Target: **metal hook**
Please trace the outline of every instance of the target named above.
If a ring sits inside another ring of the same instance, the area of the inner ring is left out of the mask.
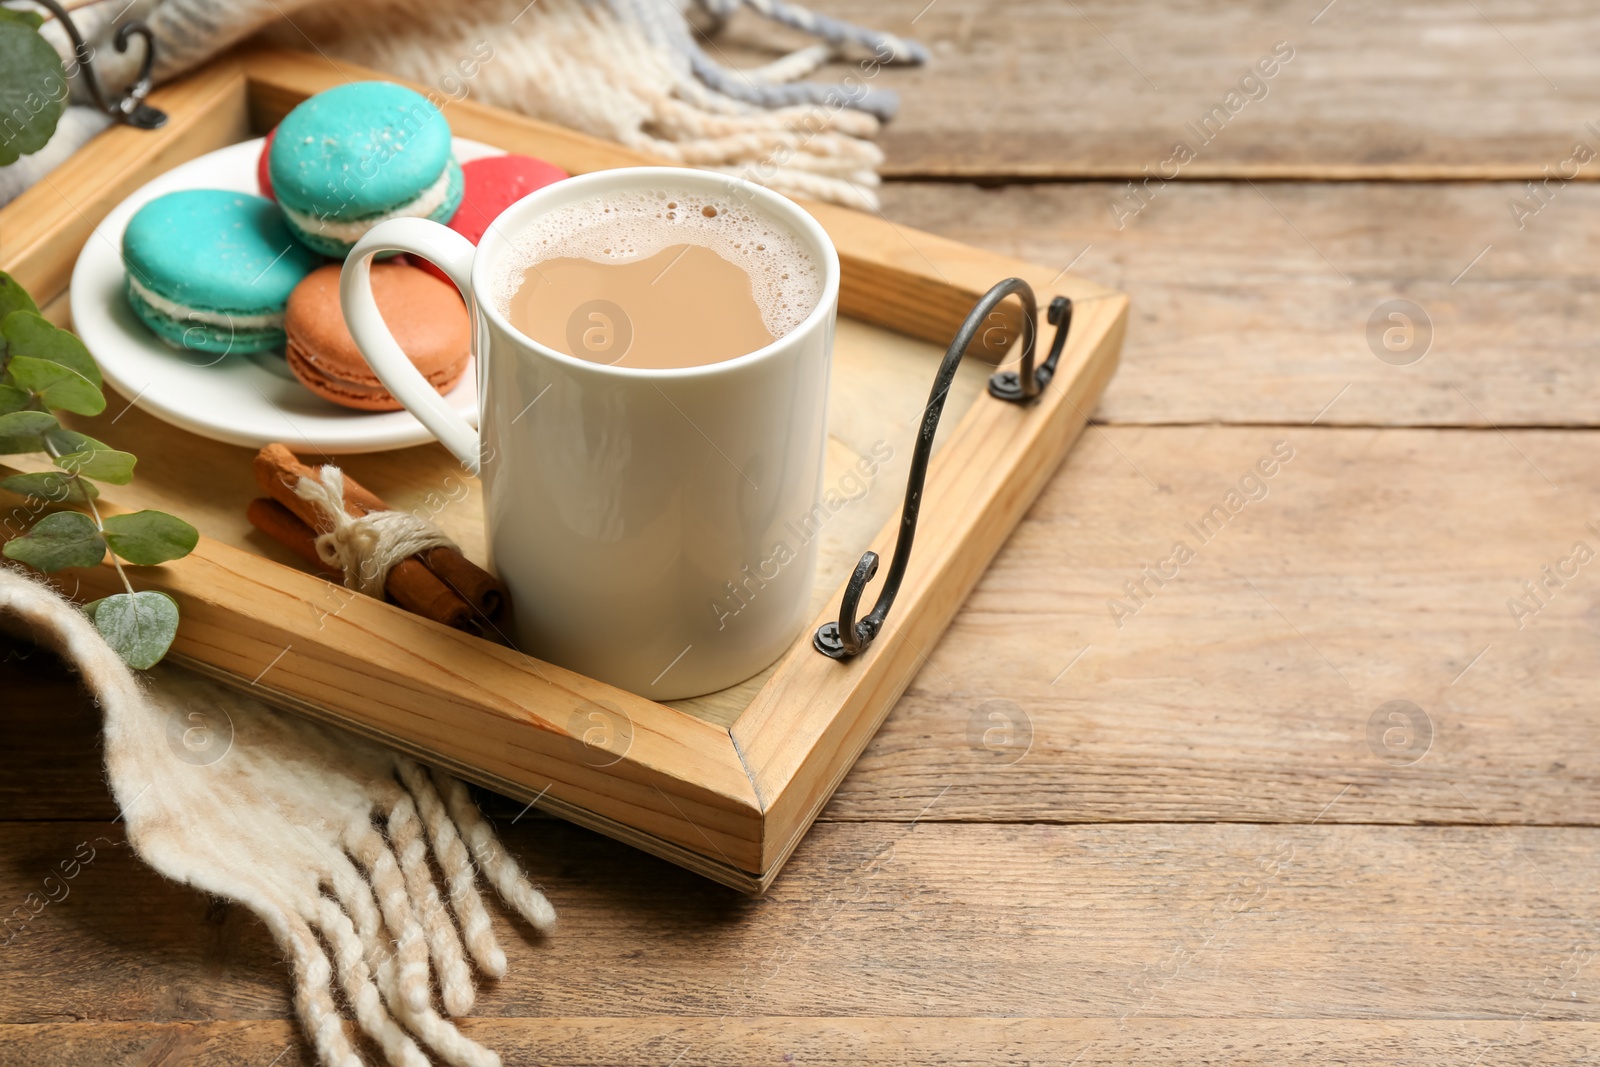
[[[990,394],[999,399],[1020,403],[1034,400],[1053,377],[1070,328],[1073,302],[1066,296],[1057,296],[1052,301],[1047,312],[1048,323],[1057,327],[1049,356],[1038,368],[1034,369],[1033,317],[1026,318],[1024,326],[1025,343],[1020,372],[1012,371],[999,372],[991,376],[988,385]],[[1023,301],[1032,315],[1034,306],[1031,291]]]
[[[76,64],[83,73],[89,93],[97,107],[118,122],[148,131],[161,127],[167,120],[167,114],[143,102],[152,87],[152,74],[155,52],[154,34],[141,20],[129,20],[117,29],[112,42],[119,54],[127,51],[130,38],[136,35],[144,39],[145,53],[138,75],[126,93],[113,99],[108,99],[92,67],[93,49],[85,42],[68,13],[56,0],[32,0],[50,11],[66,32],[73,45]]]
[[[1072,304],[1068,297],[1056,297],[1049,306],[1048,321],[1057,328],[1048,360],[1034,369],[1037,304],[1031,285],[1019,278],[1009,278],[997,284],[980,299],[964,321],[943,358],[925,408],[911,463],[898,537],[886,580],[872,611],[857,622],[861,597],[878,570],[880,556],[869,550],[861,558],[847,584],[841,603],[839,620],[821,625],[813,636],[814,649],[832,659],[849,659],[864,650],[880,632],[896,597],[908,565],[937,426],[957,367],[990,313],[1005,299],[1016,294],[1024,308],[1021,372],[1000,372],[990,377],[988,389],[995,398],[1023,404],[1036,398],[1052,379],[1070,328]]]

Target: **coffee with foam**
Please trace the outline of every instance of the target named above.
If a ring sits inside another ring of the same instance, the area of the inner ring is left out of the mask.
[[[592,198],[547,212],[512,238],[512,254],[494,279],[493,297],[500,311],[523,334],[558,351],[600,363],[639,368],[687,367],[719,362],[756,351],[799,326],[819,304],[823,273],[788,226],[745,205],[668,188]]]

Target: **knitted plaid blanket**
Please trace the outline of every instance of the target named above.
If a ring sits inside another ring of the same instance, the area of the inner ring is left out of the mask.
[[[94,69],[112,86],[131,81],[143,50],[137,43],[120,55],[108,42],[118,23],[141,17],[156,35],[158,82],[189,70],[239,41],[255,38],[369,66],[429,86],[444,104],[468,97],[607,138],[675,162],[737,174],[787,194],[876,209],[882,151],[870,140],[898,106],[894,94],[872,84],[884,65],[925,63],[927,51],[913,41],[851,25],[781,0],[478,0],[457,4],[421,0],[94,0],[74,7],[73,18],[95,50]],[[756,68],[735,69],[717,44],[717,32],[740,8],[818,39]],[[82,104],[68,107],[54,140],[41,152],[0,170],[1,206],[106,126],[105,116]],[[832,59],[848,62],[847,72],[831,84],[803,80]],[[65,58],[72,49],[63,28],[49,21],[42,30]]]

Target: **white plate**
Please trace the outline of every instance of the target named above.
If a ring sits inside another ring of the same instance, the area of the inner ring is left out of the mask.
[[[70,288],[73,326],[98,363],[105,380],[139,407],[180,428],[227,443],[257,448],[273,441],[328,454],[389,450],[426,443],[434,438],[409,412],[362,412],[337,406],[312,394],[294,378],[280,351],[222,356],[176,349],[161,341],[139,321],[127,303],[121,248],[123,233],[133,214],[146,203],[169,192],[208,188],[259,194],[255,173],[263,139],[254,139],[221,149],[181,165],[146,184],[110,212],[90,237],[76,263]],[[453,408],[475,423],[477,416],[477,373],[471,365],[446,397]],[[504,153],[487,145],[459,138],[454,141],[456,159],[463,162]]]

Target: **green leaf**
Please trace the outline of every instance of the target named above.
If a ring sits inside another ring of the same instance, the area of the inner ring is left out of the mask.
[[[84,415],[96,415],[105,409],[105,401],[97,384],[74,368],[42,358],[17,354],[14,347],[9,368],[14,384],[39,394],[46,406]]]
[[[45,440],[39,435],[59,427],[56,417],[46,411],[12,410],[0,415],[0,454],[23,453],[42,453],[45,449]],[[26,392],[6,386],[0,386],[0,412],[11,402],[10,394],[21,394],[25,403],[30,397]]]
[[[43,24],[43,17],[39,13],[28,11],[21,11],[0,7],[0,20],[7,20],[20,23],[36,30]]]
[[[0,415],[0,437],[36,436],[58,425],[55,417],[47,412],[32,410],[21,410]]]
[[[55,458],[56,466],[66,471],[113,484],[126,484],[132,480],[136,457],[127,452],[102,447],[85,449]]]
[[[58,471],[42,472],[16,475],[0,480],[0,488],[28,497],[57,503],[70,502],[83,502],[98,496],[98,491],[91,483]]]
[[[15,162],[20,156],[35,153],[46,144],[54,132],[68,94],[68,82],[59,57],[41,35],[23,19],[0,18],[0,117],[0,131],[0,166]]]
[[[57,327],[34,311],[19,309],[6,314],[0,321],[0,335],[4,335],[11,357],[25,356],[43,360],[71,368],[99,389],[103,383],[99,368],[83,343],[71,332]]]
[[[163,658],[176,635],[179,617],[178,606],[170,596],[156,591],[117,594],[92,603],[85,608],[96,628],[112,648],[131,667],[142,670],[153,666]]]
[[[0,384],[0,414],[8,414],[22,410],[28,407],[32,400],[30,392],[8,385]]]
[[[46,451],[42,438],[29,436],[18,436],[16,437],[0,437],[0,455],[33,453]]]
[[[0,322],[5,322],[5,317],[13,312],[33,312],[38,315],[38,305],[17,280],[3,270],[0,270]],[[5,336],[0,333],[0,371],[5,367]],[[0,133],[3,133],[3,120],[0,120]]]
[[[44,441],[48,443],[56,454],[63,455],[95,449],[108,449],[110,446],[85,434],[63,427],[59,427],[46,432],[43,436]]]
[[[46,451],[44,440],[40,435],[58,427],[55,417],[47,412],[26,409],[0,414],[0,454],[32,453]],[[0,392],[0,410],[9,399]],[[19,392],[0,385],[1,391]],[[29,394],[21,393],[24,399],[29,399]]]
[[[39,314],[39,308],[22,286],[7,273],[0,271],[0,321],[4,320],[11,312],[21,310]]]
[[[83,513],[68,511],[45,516],[26,534],[8,541],[1,550],[5,556],[45,572],[53,572],[64,568],[96,566],[103,559],[107,545],[92,519]]]
[[[93,449],[108,449],[107,445],[83,434],[58,425],[40,435],[0,437],[0,454],[46,452],[60,456]]]
[[[155,565],[185,556],[194,549],[198,541],[198,530],[182,520],[160,511],[146,510],[127,514],[107,517],[104,521],[106,538],[115,554],[136,565]]]

